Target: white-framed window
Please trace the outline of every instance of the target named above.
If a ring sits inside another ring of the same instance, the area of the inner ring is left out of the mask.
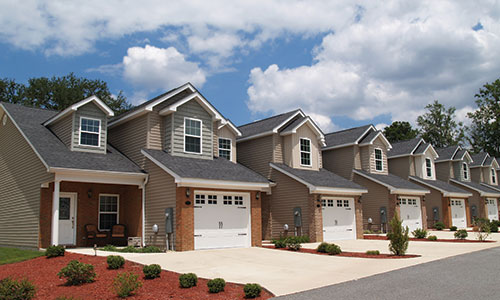
[[[80,137],[79,141],[80,145],[97,147],[101,146],[100,145],[101,120],[84,117],[80,117]]]
[[[383,171],[383,154],[381,149],[377,148],[375,150],[374,148],[375,164],[376,171]]]
[[[310,166],[312,165],[311,154],[311,140],[307,138],[300,138],[300,157],[301,165],[306,166]]]
[[[219,157],[225,158],[229,160],[231,160],[231,139],[223,138],[219,138],[218,143],[219,147]]]
[[[463,162],[462,165],[462,172],[464,180],[468,180],[469,178],[469,168],[467,163],[465,162]]]
[[[205,195],[196,194],[195,197],[195,203],[198,204],[205,204]]]
[[[200,120],[189,118],[184,118],[184,150],[185,152],[201,154],[202,152],[202,121]]]
[[[491,168],[491,180],[493,184],[496,184],[496,172],[494,168]]]
[[[427,177],[432,177],[432,162],[430,158],[425,158],[425,162],[426,174]]]
[[[106,231],[111,230],[112,226],[119,223],[119,195],[111,194],[99,194],[99,230]]]

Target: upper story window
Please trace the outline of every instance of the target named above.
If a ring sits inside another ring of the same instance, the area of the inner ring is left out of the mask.
[[[218,140],[219,146],[219,157],[225,158],[229,160],[231,160],[231,139],[223,138],[219,138],[219,142]]]
[[[491,179],[493,184],[496,184],[496,172],[494,168],[491,168]]]
[[[376,171],[383,171],[383,157],[382,150],[377,148],[377,149],[374,150],[375,158],[375,165]]]
[[[189,118],[185,118],[184,121],[185,128],[184,131],[184,151],[194,153],[201,153],[201,132],[202,122],[203,121]]]
[[[468,164],[464,162],[463,164],[462,162],[462,168],[463,178],[464,180],[468,180],[469,178],[469,171]]]
[[[100,120],[81,117],[80,122],[80,145],[93,146],[99,146],[100,142]]]
[[[301,165],[306,166],[311,166],[311,140],[306,138],[300,138],[300,153]]]
[[[430,158],[426,158],[425,160],[426,174],[427,177],[432,177],[432,163]]]

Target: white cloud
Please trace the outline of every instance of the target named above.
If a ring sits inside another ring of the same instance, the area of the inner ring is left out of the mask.
[[[306,112],[307,115],[309,115],[325,134],[331,132],[337,131],[342,129],[337,125],[333,123],[330,117],[315,113],[308,113]]]
[[[385,127],[389,126],[389,124],[381,123],[377,124],[376,123],[375,127],[378,131],[379,130],[383,131],[385,128]]]

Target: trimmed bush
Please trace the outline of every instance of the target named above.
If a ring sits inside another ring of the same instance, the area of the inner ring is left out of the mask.
[[[117,247],[113,245],[107,245],[102,248],[100,249],[103,251],[117,252],[119,251]]]
[[[426,238],[431,241],[436,241],[437,240],[437,236],[433,235],[431,235]]]
[[[445,228],[444,223],[440,222],[436,222],[434,225],[434,229],[439,230],[443,230]]]
[[[179,276],[179,281],[181,289],[182,288],[190,288],[196,286],[197,284],[198,279],[196,274],[192,273],[186,273],[188,274],[183,274]]]
[[[224,291],[224,290],[226,283],[224,279],[220,278],[216,278],[211,280],[210,279],[207,283],[207,286],[210,293],[218,293]]]
[[[60,256],[64,256],[65,252],[65,248],[62,246],[50,246],[46,249],[45,254],[45,256],[48,258],[56,257]]]
[[[259,284],[253,283],[249,283],[245,285],[243,291],[244,289],[245,298],[256,298],[260,296],[262,289],[262,288]]]
[[[327,248],[327,253],[330,255],[337,255],[341,253],[342,253],[340,246],[339,246],[335,244],[329,244]]]
[[[418,239],[424,239],[426,238],[428,233],[425,229],[418,228],[412,232],[413,236]]]
[[[479,218],[474,220],[474,226],[478,227],[477,238],[479,241],[484,241],[487,239],[491,232],[491,228],[489,220],[483,218]]]
[[[136,253],[140,252],[139,248],[137,248],[133,246],[128,246],[120,250],[119,251],[119,252],[128,253]]]
[[[367,253],[365,254],[370,255],[380,255],[380,251],[378,250],[369,250],[365,252]]]
[[[290,240],[292,241],[287,241],[287,248],[292,251],[299,251],[301,247],[301,244],[296,240]]]
[[[93,265],[89,264],[82,263],[77,260],[73,260],[68,263],[68,265],[61,269],[61,271],[57,274],[61,279],[62,277],[66,278],[66,284],[69,285],[80,285],[80,284],[93,282],[96,276]]]
[[[317,252],[323,253],[327,253],[327,249],[329,245],[330,244],[326,242],[322,242],[316,249]]]
[[[140,249],[139,252],[144,253],[160,253],[164,251],[161,251],[159,247],[153,246],[147,246],[143,248],[138,248]]]
[[[119,297],[124,298],[133,295],[137,289],[138,289],[143,285],[138,279],[139,276],[131,272],[124,272],[126,273],[121,273],[116,276],[113,281],[113,288],[116,293]]]
[[[147,265],[143,267],[143,272],[145,276],[146,279],[152,279],[160,277],[161,271],[161,266],[157,264],[150,264],[152,265]]]
[[[394,254],[398,256],[403,256],[406,252],[408,247],[409,239],[408,233],[409,231],[408,227],[403,228],[402,223],[396,211],[393,218],[390,222],[391,230],[387,235],[390,241],[389,246],[389,250]]]
[[[7,278],[0,280],[0,299],[11,300],[25,300],[34,299],[36,292],[36,288],[31,282],[26,279],[19,281],[7,277]]]
[[[462,230],[459,230],[454,233],[454,237],[457,239],[464,240],[467,238],[468,234],[466,230],[464,229],[460,229]]]
[[[450,229],[450,231],[457,231],[457,227],[455,226],[451,226]]]
[[[281,249],[279,248],[284,248],[286,247],[286,243],[285,240],[274,240],[273,243],[275,246],[275,248]]]
[[[107,258],[108,269],[118,269],[123,267],[125,263],[125,259],[121,256],[109,255]]]
[[[499,231],[498,223],[495,221],[491,221],[490,224],[490,231],[493,233],[495,233]]]

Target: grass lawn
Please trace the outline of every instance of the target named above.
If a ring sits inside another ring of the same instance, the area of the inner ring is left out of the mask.
[[[27,260],[38,257],[44,255],[44,252],[31,250],[25,250],[14,248],[6,248],[0,247],[0,265],[18,262]]]

